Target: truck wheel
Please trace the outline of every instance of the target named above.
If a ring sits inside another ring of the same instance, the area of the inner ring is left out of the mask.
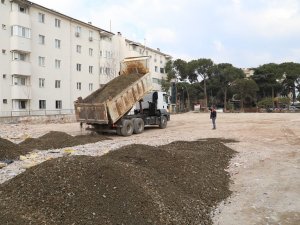
[[[117,127],[116,130],[117,135],[121,135],[119,136],[123,135],[121,133],[121,128],[119,127]]]
[[[166,116],[162,116],[161,119],[159,126],[159,128],[163,129],[167,127],[167,117]]]
[[[128,136],[132,135],[133,131],[133,124],[131,120],[124,120],[122,121],[121,134],[123,136]]]
[[[144,121],[140,118],[136,118],[134,119],[133,120],[133,133],[135,134],[139,134],[143,132],[144,130]]]

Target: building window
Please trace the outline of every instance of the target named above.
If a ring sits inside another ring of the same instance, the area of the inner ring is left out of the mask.
[[[3,104],[7,104],[7,99],[3,99]]]
[[[81,64],[76,64],[76,69],[77,71],[81,71]]]
[[[77,25],[75,35],[76,37],[80,37],[81,32],[81,28],[82,27],[78,26]]]
[[[39,100],[39,109],[46,109],[46,100]]]
[[[61,67],[61,60],[55,59],[55,67],[56,69],[60,69]]]
[[[89,66],[89,73],[92,74],[93,72],[93,66]]]
[[[89,83],[89,91],[93,91],[93,83]]]
[[[60,28],[61,22],[61,20],[57,19],[55,19],[55,27]]]
[[[5,2],[5,0],[1,0],[1,3],[4,4]]]
[[[18,104],[18,108],[21,109],[26,109],[26,101],[24,100],[19,100]]]
[[[93,49],[91,48],[89,48],[89,55],[92,56],[93,56]]]
[[[14,85],[21,86],[25,86],[26,84],[26,77],[22,76],[15,76],[14,75],[13,80]]]
[[[76,47],[76,51],[77,53],[81,53],[81,45],[77,45]]]
[[[158,72],[158,68],[159,67],[155,66],[155,72]]]
[[[93,41],[93,31],[89,31],[89,41]]]
[[[164,73],[164,68],[160,68],[160,73],[164,74],[162,73]]]
[[[16,52],[12,52],[12,60],[26,61],[27,57],[26,53]]]
[[[59,80],[55,80],[55,88],[60,88],[61,84],[61,81]]]
[[[26,109],[27,104],[27,100],[12,100],[13,109]]]
[[[45,23],[45,15],[46,14],[40,13],[38,15],[38,21],[41,23]]]
[[[102,50],[100,50],[100,57],[102,57],[103,53],[102,54]]]
[[[39,44],[44,45],[45,43],[45,36],[43,35],[39,35]]]
[[[58,109],[62,109],[62,101],[60,100],[56,100],[55,103],[55,108]]]
[[[19,12],[23,13],[27,13],[27,8],[23,7],[24,6],[19,6]]]
[[[5,30],[6,30],[6,25],[4,24],[2,24],[2,29]]]
[[[61,40],[57,39],[55,39],[55,48],[61,48]]]
[[[152,82],[157,84],[161,84],[161,80],[156,78],[152,78]]]
[[[31,30],[28,28],[23,27],[21,26],[15,25],[11,27],[11,35],[14,36],[18,36],[26,38],[31,38]]]
[[[77,82],[77,90],[81,90],[81,82]]]
[[[45,79],[43,78],[39,78],[39,86],[40,88],[44,88],[45,86]]]
[[[39,59],[39,66],[40,66],[44,67],[45,65],[45,57],[43,57],[39,56],[38,61]]]
[[[105,58],[111,58],[111,54],[112,55],[110,51],[106,51],[105,54]]]
[[[111,68],[107,67],[105,67],[105,73],[106,75],[110,75],[111,73]]]

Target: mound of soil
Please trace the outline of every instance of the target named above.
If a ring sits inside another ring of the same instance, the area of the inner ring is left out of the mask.
[[[126,88],[130,85],[137,81],[140,77],[144,76],[144,74],[132,73],[131,74],[118,76],[109,82],[102,88],[97,90],[88,96],[84,99],[83,100],[84,103],[102,103],[106,101],[106,100],[110,98],[114,98],[116,96]]]
[[[193,142],[175,142],[167,145],[156,147],[141,145],[129,145],[100,157],[76,156],[53,159],[31,168],[14,178],[0,185],[0,221],[4,224],[90,224],[128,224],[132,225],[149,224],[165,225],[170,224],[213,224],[210,216],[211,210],[219,202],[228,197],[231,193],[229,189],[230,176],[224,169],[228,167],[229,161],[236,153],[217,140],[209,141],[202,140]]]
[[[0,139],[0,160],[11,159],[17,159],[20,155],[25,154],[33,150],[41,150],[56,149],[75,146],[79,145],[83,145],[89,143],[94,143],[100,141],[106,140],[110,139],[105,136],[100,135],[96,134],[73,136],[63,132],[52,131],[38,138],[28,138],[22,142],[17,145],[5,139]]]
[[[13,143],[6,139],[0,138],[0,161],[9,160],[14,160],[18,158],[21,155],[26,153],[23,149],[16,144]]]

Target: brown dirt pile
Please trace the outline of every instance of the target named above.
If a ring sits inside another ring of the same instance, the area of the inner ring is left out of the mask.
[[[8,140],[1,138],[0,139],[0,161],[5,160],[9,160],[16,159],[21,155],[25,153],[25,151],[18,146],[19,145],[13,143]]]
[[[63,132],[52,131],[38,138],[28,138],[24,141],[18,144],[18,145],[11,142],[5,139],[0,138],[0,160],[4,160],[7,159],[11,160],[16,159],[21,155],[25,154],[33,150],[42,150],[55,149],[75,146],[90,143],[94,143],[99,141],[108,140],[107,136],[97,135],[99,134],[93,135],[94,134],[86,135],[79,135],[75,137]]]
[[[97,90],[82,100],[82,102],[87,103],[101,103],[105,102],[108,98],[113,98],[130,85],[137,81],[141,76],[142,78],[143,74],[133,73],[131,74],[125,75],[121,75],[115,78],[109,82],[102,88]]]
[[[228,167],[229,161],[233,156],[235,152],[216,140],[204,140],[192,142],[175,142],[164,146],[154,147],[143,145],[129,145],[100,157],[76,156],[53,159],[31,168],[22,174],[0,185],[0,221],[4,224],[53,224],[57,225],[64,224],[128,224],[132,225],[151,224],[163,225],[170,224],[212,224],[210,216],[212,207],[222,200],[228,197],[231,193],[229,189],[230,176],[224,169]]]
[[[145,74],[149,72],[149,71],[144,65],[144,64],[138,61],[127,61],[129,62],[124,62],[125,67],[123,71],[121,73],[122,75],[126,75],[134,73]]]

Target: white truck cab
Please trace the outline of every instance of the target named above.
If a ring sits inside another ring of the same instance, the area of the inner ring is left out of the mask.
[[[149,102],[153,102],[153,94],[156,93],[157,93],[157,109],[166,109],[164,110],[169,111],[169,107],[168,96],[166,92],[157,91],[153,91],[144,96],[142,100],[141,105],[143,109],[148,109],[149,107]],[[135,109],[140,109],[140,105],[141,104],[137,103]]]

